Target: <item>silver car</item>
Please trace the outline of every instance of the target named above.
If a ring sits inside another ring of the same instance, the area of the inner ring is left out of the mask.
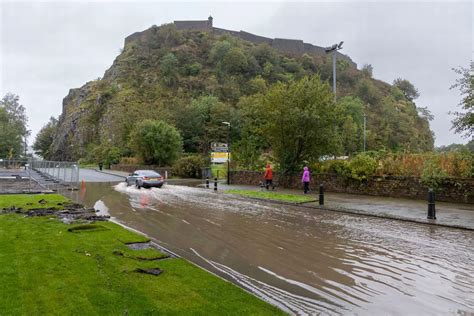
[[[164,180],[162,176],[158,173],[152,170],[136,170],[126,178],[125,182],[126,182],[127,186],[134,185],[139,189],[143,187],[143,188],[147,188],[156,187],[160,188],[164,185]]]

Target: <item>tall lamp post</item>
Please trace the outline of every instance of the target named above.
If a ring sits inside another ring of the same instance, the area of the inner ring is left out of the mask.
[[[333,88],[334,98],[334,102],[336,102],[336,59],[337,51],[342,49],[343,42],[342,40],[339,44],[335,44],[330,47],[328,47],[325,49],[326,53],[328,53],[332,52],[333,54]]]
[[[365,153],[366,149],[366,120],[367,116],[364,112],[363,117],[363,150]]]
[[[230,185],[230,139],[231,127],[231,123],[229,122],[223,121],[225,122],[221,122],[225,125],[228,126],[227,145],[227,184]]]

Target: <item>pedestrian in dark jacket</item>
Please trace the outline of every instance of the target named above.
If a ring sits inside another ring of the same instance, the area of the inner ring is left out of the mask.
[[[304,168],[303,175],[301,180],[304,186],[304,194],[307,194],[309,190],[310,177],[310,173],[308,167],[305,166]]]
[[[268,190],[270,186],[274,185],[273,184],[272,182],[273,180],[273,172],[270,164],[267,164],[264,175],[266,189]]]

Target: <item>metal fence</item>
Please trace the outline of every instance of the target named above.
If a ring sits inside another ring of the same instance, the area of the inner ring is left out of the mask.
[[[69,185],[67,186],[78,188],[79,184],[79,165],[75,162],[48,161],[42,160],[30,160],[29,165],[30,168],[40,174],[47,181],[62,184]]]
[[[28,163],[27,160],[13,159],[0,159],[0,169],[10,170],[14,169],[16,170],[21,169],[26,167],[24,166]]]
[[[27,160],[11,159],[0,159],[0,170],[6,175],[14,174],[18,175],[19,179],[29,179],[30,183],[29,187],[31,187],[31,181],[34,181],[44,188],[53,190],[62,187],[68,187],[72,189],[76,189],[79,188],[79,168],[76,162],[50,161],[31,159]]]

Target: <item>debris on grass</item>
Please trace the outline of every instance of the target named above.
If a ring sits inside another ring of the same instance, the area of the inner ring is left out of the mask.
[[[68,229],[69,233],[70,232],[76,233],[87,232],[106,231],[110,229],[103,226],[94,224],[83,224],[85,225],[80,225],[69,228]]]
[[[148,274],[156,276],[160,275],[162,272],[162,270],[158,268],[148,268],[144,269],[142,268],[138,268],[132,271],[135,271],[133,272]]]

